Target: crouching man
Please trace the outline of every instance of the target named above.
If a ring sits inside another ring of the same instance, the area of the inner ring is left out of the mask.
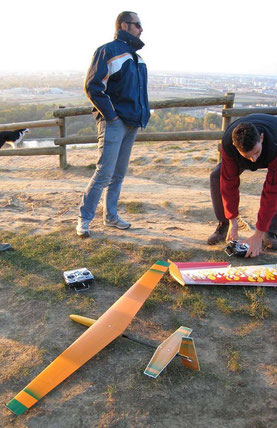
[[[262,192],[255,232],[245,241],[250,245],[246,257],[256,257],[262,252],[262,245],[277,250],[277,118],[266,114],[252,114],[234,121],[226,130],[222,140],[222,160],[211,174],[210,179],[210,185],[211,195],[214,211],[219,223],[216,230],[208,239],[208,244],[213,245],[221,241],[238,239],[239,201],[240,174],[245,170],[255,171],[264,168],[268,169]]]

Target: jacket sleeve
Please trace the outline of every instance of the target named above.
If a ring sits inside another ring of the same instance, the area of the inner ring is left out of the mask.
[[[226,153],[222,147],[222,163],[220,177],[220,187],[223,204],[225,215],[227,219],[232,219],[237,217],[239,213],[238,211],[239,203],[239,189],[240,181],[239,172],[239,168],[235,160]]]
[[[270,223],[273,217],[277,212],[277,157],[268,165],[268,170],[264,184],[260,202],[260,208],[258,214],[258,219],[256,224],[256,228],[261,231],[265,232],[269,229]]]
[[[85,80],[84,87],[86,94],[94,106],[106,120],[111,120],[117,116],[113,105],[111,101],[109,96],[105,92],[106,88],[109,77],[108,56],[107,52],[104,48],[100,48],[96,50],[96,51],[92,59],[92,61]]]

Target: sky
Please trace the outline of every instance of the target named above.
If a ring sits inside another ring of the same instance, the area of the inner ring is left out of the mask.
[[[0,48],[1,57],[0,72],[18,73],[44,71],[48,72],[79,71],[86,73],[95,49],[101,45],[113,39],[115,19],[120,12],[127,10],[137,12],[144,30],[140,39],[146,44],[140,52],[150,71],[224,73],[277,75],[276,34],[276,22],[277,2],[270,0],[234,0],[230,1],[210,0],[141,0],[137,1],[113,0],[80,0],[76,1],[64,0],[0,0],[1,23],[0,30],[1,43]]]

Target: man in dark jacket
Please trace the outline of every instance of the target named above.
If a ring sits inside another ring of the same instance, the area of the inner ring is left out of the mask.
[[[253,171],[264,168],[268,169],[262,192],[255,233],[245,241],[250,245],[246,256],[254,257],[260,254],[262,250],[262,244],[273,249],[277,249],[277,118],[266,114],[252,114],[234,121],[226,130],[222,140],[222,161],[211,174],[211,193],[215,214],[219,221],[216,231],[208,238],[208,244],[212,245],[224,240],[238,239],[239,220],[239,194],[240,174],[247,169]]]
[[[76,229],[78,236],[85,237],[90,236],[89,224],[94,217],[96,209],[105,188],[103,217],[104,225],[121,229],[128,229],[132,225],[120,217],[117,212],[117,205],[123,180],[127,171],[131,151],[139,127],[145,127],[149,119],[150,115],[147,92],[147,71],[145,63],[137,53],[145,44],[139,39],[143,30],[137,13],[125,11],[119,14],[116,21],[116,31],[114,40],[98,48],[95,53],[85,81],[85,91],[93,106],[93,113],[97,122],[98,138],[98,159],[95,172],[85,191],[80,207],[80,212]]]

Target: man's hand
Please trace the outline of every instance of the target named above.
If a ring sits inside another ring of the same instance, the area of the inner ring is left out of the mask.
[[[238,222],[236,217],[235,219],[233,219],[229,220],[229,227],[226,238],[226,242],[228,242],[232,240],[237,240],[238,238]]]
[[[249,248],[245,256],[246,257],[255,257],[259,255],[262,251],[262,241],[264,234],[265,233],[258,230],[256,230],[254,234],[249,238],[246,241],[246,242],[249,246]]]

